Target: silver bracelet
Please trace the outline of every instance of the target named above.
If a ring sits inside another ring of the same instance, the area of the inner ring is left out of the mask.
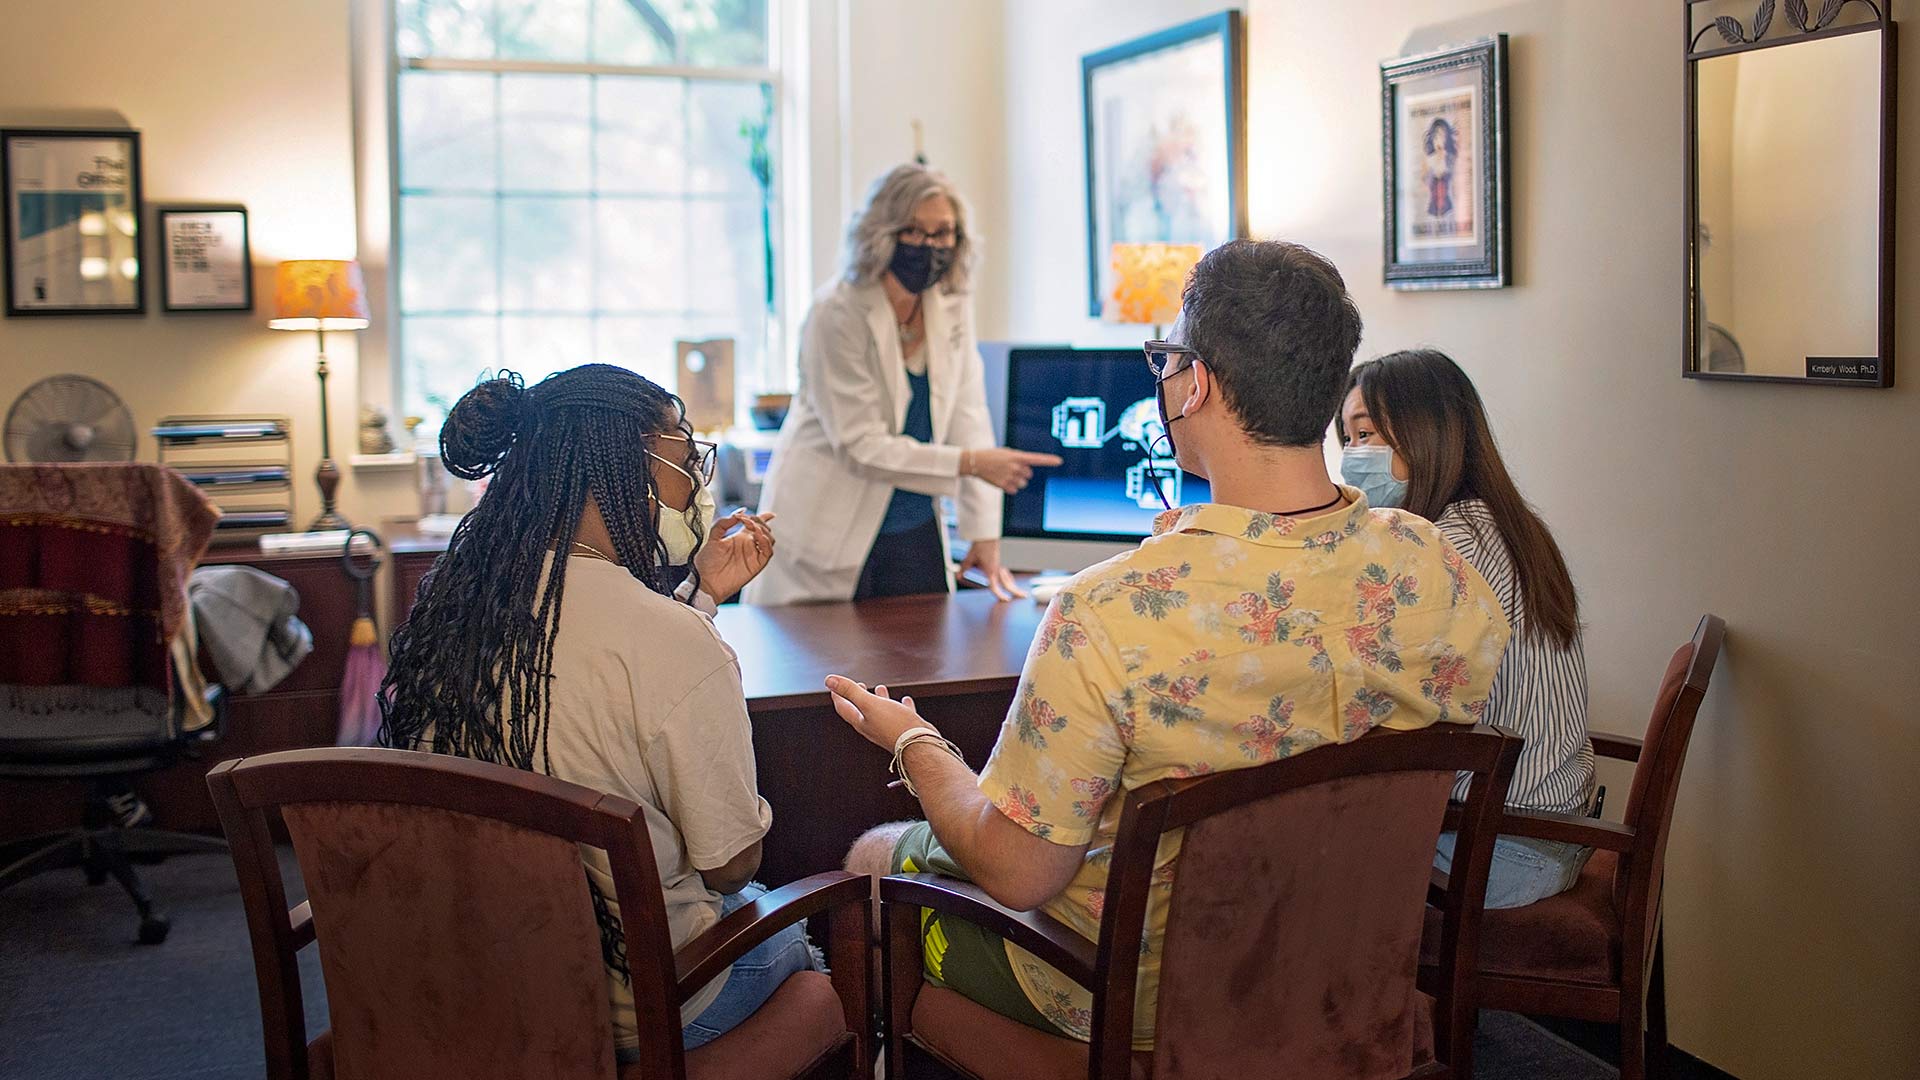
[[[956,745],[931,727],[916,727],[906,730],[896,741],[892,760],[890,764],[890,772],[900,778],[888,784],[888,787],[903,786],[909,794],[918,799],[919,794],[905,767],[903,756],[906,749],[917,743],[935,744],[965,765],[964,755]]]

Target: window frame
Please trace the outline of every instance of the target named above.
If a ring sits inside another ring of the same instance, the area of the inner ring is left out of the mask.
[[[387,389],[395,421],[406,412],[407,386],[403,268],[406,255],[402,229],[400,78],[407,71],[642,77],[718,83],[758,82],[769,86],[772,111],[768,126],[773,162],[770,196],[776,211],[769,220],[775,257],[773,306],[768,316],[770,330],[757,366],[735,369],[736,421],[751,403],[751,395],[740,392],[747,379],[771,392],[792,384],[788,318],[791,267],[805,265],[806,251],[795,261],[794,245],[807,246],[808,234],[795,201],[804,195],[804,186],[791,180],[806,173],[805,151],[791,139],[793,119],[805,116],[805,102],[795,95],[805,80],[805,72],[789,73],[785,70],[799,55],[793,35],[805,42],[804,18],[795,18],[794,3],[804,16],[804,0],[768,0],[767,66],[632,65],[530,59],[403,57],[398,48],[397,0],[371,0],[382,8],[386,179]]]

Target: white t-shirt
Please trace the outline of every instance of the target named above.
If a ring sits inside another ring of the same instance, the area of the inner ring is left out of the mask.
[[[720,920],[721,897],[707,888],[697,871],[716,869],[765,835],[773,821],[770,806],[758,794],[753,746],[737,659],[704,613],[649,589],[622,567],[596,558],[570,558],[554,649],[547,747],[553,777],[633,799],[643,807],[663,888],[672,944],[677,948]],[[637,1046],[632,989],[609,972],[616,1046]],[[616,892],[606,856],[597,849],[582,848],[587,872],[617,913]],[[683,1024],[697,1017],[717,996],[726,979],[724,973],[682,1006]]]

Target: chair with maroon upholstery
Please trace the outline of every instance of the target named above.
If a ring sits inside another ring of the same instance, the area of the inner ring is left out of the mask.
[[[1448,793],[1458,772],[1474,773],[1459,842],[1463,871],[1452,884],[1443,921],[1464,973],[1471,970],[1494,830],[1519,751],[1519,739],[1497,728],[1438,725],[1418,732],[1372,734],[1345,745],[1321,747],[1272,763],[1191,779],[1161,781],[1126,793],[1110,868],[1097,946],[1046,914],[1008,911],[972,885],[930,875],[897,875],[881,879],[888,1077],[911,1077],[922,1053],[975,1078],[1122,1080],[1127,1077],[1296,1076],[1319,1080],[1451,1078],[1469,1063],[1472,1020],[1456,987],[1441,985],[1431,1003],[1415,989],[1422,916]],[[919,924],[922,907],[971,921],[1027,949],[1093,992],[1092,1045],[1032,1029],[923,980]],[[1133,1051],[1135,980],[1161,837],[1185,829],[1164,940],[1154,1049]]]
[[[1664,859],[1680,777],[1694,724],[1724,639],[1725,622],[1710,613],[1701,619],[1691,640],[1674,651],[1661,683],[1643,741],[1595,732],[1591,739],[1599,755],[1637,764],[1622,824],[1565,814],[1509,810],[1500,818],[1500,833],[1576,843],[1595,849],[1580,878],[1569,891],[1524,907],[1487,912],[1482,923],[1479,968],[1472,990],[1482,1007],[1615,1023],[1620,1026],[1622,1080],[1663,1075],[1667,1047],[1661,922]],[[1427,962],[1438,959],[1438,911],[1429,912]],[[1439,975],[1438,968],[1423,968],[1423,982]]]
[[[651,1080],[871,1076],[873,1053],[869,1033],[870,878],[841,873],[821,874],[771,892],[674,951],[643,810],[635,802],[526,771],[446,756],[387,749],[316,749],[222,762],[207,777],[239,874],[255,959],[269,1078],[539,1077],[543,1080]],[[833,975],[798,972],[740,1027],[694,1051],[682,1051],[680,1005],[748,951],[778,931],[820,912],[829,918]],[[644,1057],[634,1065],[616,1066],[601,940],[580,855],[582,844],[606,851],[616,887]],[[297,952],[317,941],[332,1027],[310,1042],[305,1028]],[[310,899],[290,912],[268,821],[276,813],[291,836]]]

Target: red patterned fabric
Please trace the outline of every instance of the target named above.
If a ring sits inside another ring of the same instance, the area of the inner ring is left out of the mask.
[[[209,541],[218,512],[206,498],[175,471],[151,463],[0,465],[0,684],[22,686],[167,687],[167,645],[187,620],[186,581]]]

